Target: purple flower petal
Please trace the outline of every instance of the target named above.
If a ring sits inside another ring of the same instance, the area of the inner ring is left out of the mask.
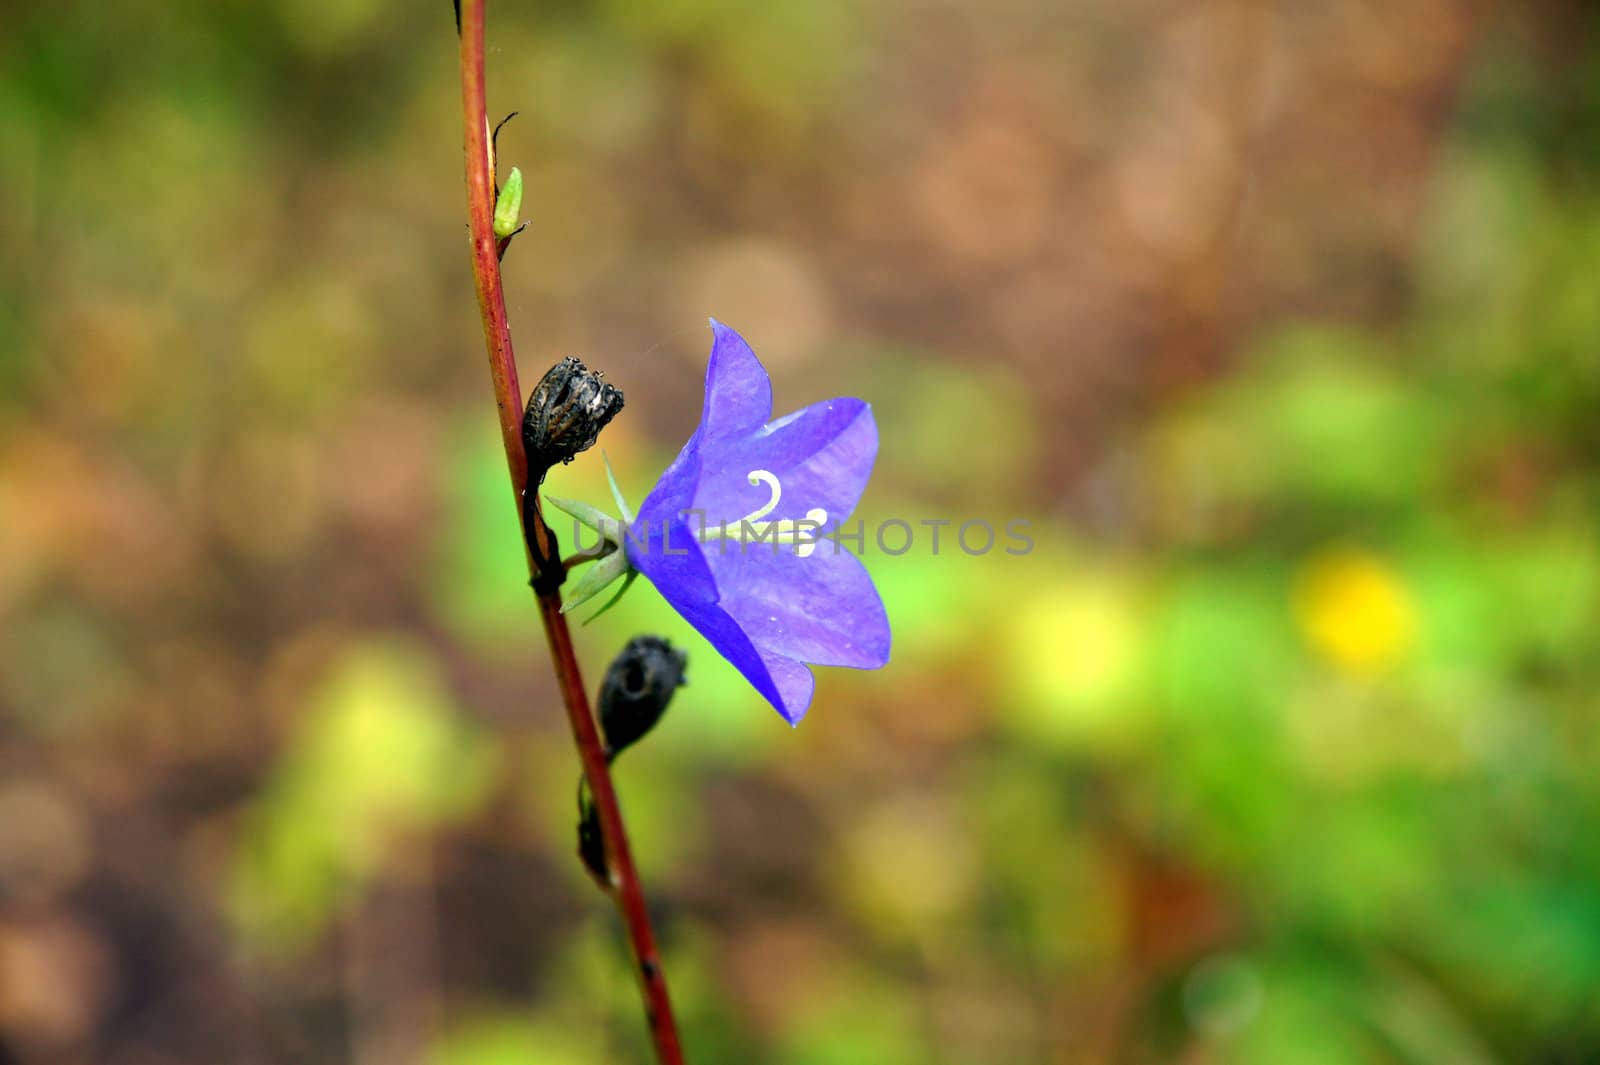
[[[731,328],[711,318],[714,340],[706,377],[706,393],[700,432],[708,438],[727,437],[759,431],[770,417],[773,403],[770,379],[748,344]]]
[[[777,476],[782,487],[779,505],[766,516],[766,520],[802,520],[813,507],[825,510],[830,522],[841,521],[852,512],[868,480],[877,452],[877,431],[869,406],[859,399],[843,398],[818,403],[792,414],[743,441],[738,448],[715,449],[702,457],[702,475],[691,498],[692,507],[703,512],[709,524],[735,523],[769,501],[771,491],[765,484],[750,484],[750,472],[763,469]]]
[[[886,613],[869,575],[860,560],[832,542],[820,543],[809,558],[800,558],[792,547],[774,549],[762,544],[728,544],[725,555],[716,543],[704,546],[707,561],[723,594],[721,604],[760,650],[820,665],[878,669],[888,662],[891,638]]]
[[[636,567],[656,586],[666,600],[744,674],[751,683],[782,712],[784,701],[761,655],[743,629],[719,603],[720,593],[701,546],[693,542],[688,526],[680,523],[664,533],[653,533],[649,544],[642,549],[633,540],[628,543],[629,554]]]
[[[706,394],[699,426],[640,507],[641,517],[649,513],[652,525],[675,518],[680,511],[691,507],[690,498],[700,479],[699,455],[703,440],[759,432],[771,414],[772,402],[770,379],[747,343],[733,330],[711,318],[714,340],[706,377]]]
[[[701,542],[693,534],[704,520],[712,529],[727,521],[737,537],[741,520],[761,512],[758,522],[797,521],[825,512],[830,526],[843,520],[855,507],[875,462],[878,434],[868,404],[853,398],[829,399],[766,425],[771,409],[771,383],[752,350],[735,331],[712,320],[714,337],[701,424],[640,507],[634,533],[625,544],[631,563],[794,725],[807,713],[815,683],[806,663],[878,669],[889,660],[890,632],[883,605],[862,563],[833,542],[821,541],[803,556],[795,547],[724,539]],[[770,506],[774,489],[767,477],[752,485],[750,476],[761,470],[779,485],[777,506]],[[684,518],[697,509],[702,519]]]
[[[801,661],[764,654],[763,659],[780,693],[780,699],[773,701],[773,705],[791,726],[798,725],[807,713],[814,691],[815,681],[811,672]]]
[[[650,536],[652,547],[665,528],[684,522],[684,516],[692,507],[692,496],[701,477],[702,465],[699,453],[699,436],[698,431],[663,474],[639,507],[635,519],[639,537]],[[686,529],[681,536],[674,535],[671,542],[677,544],[694,536]]]

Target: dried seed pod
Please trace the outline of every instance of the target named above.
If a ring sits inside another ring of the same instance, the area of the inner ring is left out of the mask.
[[[677,688],[683,684],[687,657],[684,652],[673,649],[666,640],[653,636],[640,636],[630,641],[609,667],[600,691],[599,714],[609,757],[613,758],[648,732],[663,715]]]
[[[600,432],[623,407],[625,398],[620,390],[605,382],[601,373],[589,370],[578,358],[568,356],[548,371],[535,387],[528,400],[523,423],[523,439],[528,459],[530,488],[541,484],[550,467],[558,463],[565,463],[594,444]]]

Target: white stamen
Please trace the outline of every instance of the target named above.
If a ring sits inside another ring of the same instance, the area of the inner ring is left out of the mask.
[[[723,524],[716,528],[701,528],[696,537],[703,543],[731,538],[742,544],[750,541],[780,545],[795,545],[797,557],[806,558],[813,553],[820,538],[818,534],[828,521],[826,509],[818,507],[809,509],[802,520],[785,519],[770,523],[761,520],[778,506],[781,495],[781,485],[776,475],[766,470],[753,470],[747,475],[751,486],[766,484],[771,494],[765,505],[735,522]]]

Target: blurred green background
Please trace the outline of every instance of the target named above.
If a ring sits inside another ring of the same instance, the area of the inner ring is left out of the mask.
[[[793,732],[644,586],[577,638],[591,682],[630,634],[658,630],[689,650],[691,687],[618,773],[694,1062],[787,1065],[1600,1062],[1600,495],[1600,14],[1592,3],[951,0],[932,4],[601,0],[488,5],[490,111],[522,113],[501,138],[501,162],[524,170],[529,227],[506,258],[508,297],[525,383],[568,352],[604,369],[629,400],[603,444],[637,500],[696,423],[711,314],[741,329],[772,370],[780,412],[841,393],[873,402],[883,443],[864,518],[1031,520],[1032,554],[869,550],[896,635],[887,670],[822,672],[812,715]],[[10,6],[0,40],[0,1062],[600,1065],[648,1057],[616,918],[572,857],[576,765],[522,567],[468,271],[455,36],[444,2],[129,3]],[[551,475],[557,494],[606,500],[597,452]]]

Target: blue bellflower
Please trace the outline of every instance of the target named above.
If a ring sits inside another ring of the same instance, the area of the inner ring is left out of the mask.
[[[771,380],[748,344],[732,329],[712,319],[713,338],[700,425],[644,501],[623,543],[630,567],[647,576],[666,600],[751,682],[792,726],[802,720],[812,700],[815,680],[807,664],[871,669],[887,664],[891,640],[885,609],[862,562],[822,530],[836,528],[853,510],[867,482],[877,451],[877,431],[868,403],[852,397],[822,401],[772,422]]]

